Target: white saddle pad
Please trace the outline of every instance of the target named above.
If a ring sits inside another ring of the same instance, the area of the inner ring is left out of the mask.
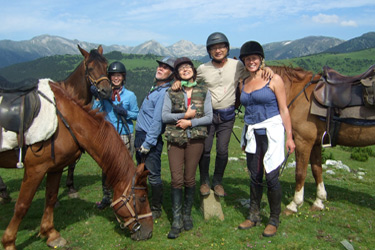
[[[34,120],[29,129],[24,133],[26,145],[31,145],[37,142],[43,141],[49,139],[55,132],[57,128],[58,122],[55,106],[54,94],[51,89],[49,83],[50,79],[40,79],[38,85],[38,90],[48,97],[53,103],[53,104],[48,101],[43,97],[39,95],[41,103],[40,110],[39,114]],[[2,137],[0,141],[0,152],[10,150],[18,147],[17,133],[11,131],[7,131],[2,128]]]

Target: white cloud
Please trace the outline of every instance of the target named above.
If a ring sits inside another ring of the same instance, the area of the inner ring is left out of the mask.
[[[338,23],[339,21],[339,17],[336,15],[331,15],[321,14],[321,13],[317,15],[312,17],[312,21],[318,23],[327,24],[334,23]]]
[[[355,22],[356,21],[350,20],[346,21],[342,21],[340,24],[342,25],[340,26],[356,27],[359,25]]]

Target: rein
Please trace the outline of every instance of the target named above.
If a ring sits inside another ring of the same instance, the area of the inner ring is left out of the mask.
[[[146,214],[140,215],[138,215],[136,207],[136,200],[135,190],[144,190],[147,188],[145,187],[135,187],[135,181],[136,173],[135,173],[132,179],[132,181],[131,188],[129,182],[129,184],[121,196],[116,200],[112,202],[110,206],[113,208],[118,204],[121,203],[119,207],[114,211],[117,220],[120,224],[120,228],[123,229],[125,228],[135,221],[135,223],[132,229],[131,228],[131,233],[134,233],[141,229],[141,223],[140,225],[139,220],[152,216],[151,212]],[[126,222],[124,217],[124,222],[122,222],[117,213],[118,210],[124,206],[126,206],[132,217],[127,221]],[[134,211],[131,205],[130,204],[132,200],[133,202]],[[131,191],[129,195],[127,195],[129,188],[131,189]]]
[[[64,124],[68,130],[76,144],[77,144],[80,150],[80,151],[84,153],[85,151],[80,145],[76,137],[70,127],[70,126],[66,120],[58,109],[55,103],[51,100],[48,97],[38,90],[38,94],[40,95],[49,102],[53,105],[54,105],[56,109],[56,113],[60,116],[61,120]],[[55,157],[53,156],[52,156],[53,158]]]
[[[307,100],[308,102],[309,100],[305,91],[311,84],[316,83],[321,79],[319,77],[319,79],[314,81],[313,79],[315,78],[316,74],[313,74],[312,78],[311,79],[298,94],[294,97],[290,103],[289,102],[288,109],[290,108],[290,107],[299,96],[300,95],[303,93],[304,93]]]

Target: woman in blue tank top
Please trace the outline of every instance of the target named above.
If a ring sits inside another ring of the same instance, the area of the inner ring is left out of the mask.
[[[241,103],[245,108],[245,113],[244,120],[245,124],[242,135],[242,140],[241,144],[246,153],[247,163],[247,167],[251,175],[250,190],[250,204],[249,215],[247,219],[239,225],[239,229],[247,229],[259,225],[261,221],[260,212],[260,206],[263,190],[263,174],[264,172],[267,184],[267,194],[270,207],[270,217],[267,225],[262,235],[268,237],[276,234],[279,223],[279,216],[281,212],[281,200],[282,194],[279,179],[279,168],[284,159],[284,152],[285,130],[286,132],[286,147],[290,154],[294,152],[295,146],[292,135],[292,129],[290,116],[286,103],[286,95],[283,79],[275,73],[272,79],[266,80],[262,77],[264,65],[264,54],[262,46],[257,42],[249,41],[242,46],[240,52],[240,59],[244,63],[246,70],[250,72],[250,76],[243,81],[242,91],[240,99]]]

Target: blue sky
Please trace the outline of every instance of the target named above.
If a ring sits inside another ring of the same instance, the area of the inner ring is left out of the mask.
[[[149,40],[155,40],[166,46],[171,45],[181,40],[189,40],[196,44],[204,45],[209,34],[216,31],[226,33],[232,47],[240,47],[245,41],[256,40],[262,44],[281,41],[298,39],[308,36],[327,36],[347,40],[375,30],[375,0],[270,0],[266,1],[256,0],[149,0],[100,0],[73,0],[14,0],[2,5],[0,12],[0,40],[7,39],[15,41],[28,40],[36,36],[44,34],[60,36],[65,38],[107,45],[122,45],[135,46]]]

